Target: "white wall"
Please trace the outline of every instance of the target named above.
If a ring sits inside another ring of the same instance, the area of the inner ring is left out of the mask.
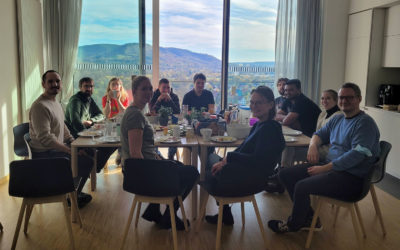
[[[324,2],[324,23],[322,47],[321,74],[320,81],[321,85],[320,90],[332,89],[336,90],[343,84],[344,78],[345,67],[344,67],[346,56],[347,33],[348,25],[348,16],[349,0],[339,0],[331,1],[329,0]]]
[[[398,0],[351,0],[350,3],[349,14],[354,13],[378,7],[388,7],[393,5],[400,4],[400,1]],[[330,1],[332,0],[328,0]]]
[[[20,98],[18,94],[18,54],[16,13],[15,0],[0,0],[0,32],[1,36],[0,45],[0,53],[1,57],[0,64],[1,87],[0,96],[0,179],[8,175],[9,171],[9,162],[15,159],[15,155],[13,149],[13,140],[12,127],[18,124],[19,104]]]

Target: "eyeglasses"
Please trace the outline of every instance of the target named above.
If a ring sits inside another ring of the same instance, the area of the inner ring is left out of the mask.
[[[339,100],[342,100],[351,101],[356,97],[354,96],[338,96],[339,98]]]

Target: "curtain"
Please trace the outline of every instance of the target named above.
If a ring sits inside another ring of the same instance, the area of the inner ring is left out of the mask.
[[[278,79],[279,77],[298,78],[302,84],[302,92],[311,99],[318,103],[320,88],[320,71],[322,39],[323,0],[279,0],[276,31],[275,68],[275,78]]]
[[[58,97],[62,104],[67,104],[69,97],[73,95],[73,75],[77,54],[80,29],[82,6],[82,0],[64,1],[66,0],[43,0],[43,34],[44,62],[45,71],[51,69],[53,69],[59,72],[63,83],[63,89],[60,96]]]

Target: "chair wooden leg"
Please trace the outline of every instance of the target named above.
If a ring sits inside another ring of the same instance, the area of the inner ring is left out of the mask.
[[[77,218],[78,222],[78,223],[81,229],[83,226],[83,224],[81,216],[79,210],[77,202],[77,195],[76,191],[72,191],[74,192],[69,193],[69,195],[71,203],[71,210],[74,214],[73,213],[73,217]]]
[[[95,191],[96,190],[97,178],[97,172],[96,165],[95,163],[91,171],[90,176],[91,191]]]
[[[354,204],[353,204],[349,207],[352,219],[353,226],[360,249],[362,249],[361,247],[362,243],[360,234],[358,226],[357,217],[355,210],[356,210]]]
[[[242,225],[244,228],[245,224],[245,211],[244,202],[241,202],[241,207],[242,221]]]
[[[265,249],[268,249],[268,245],[267,240],[265,233],[264,227],[262,221],[259,211],[257,203],[254,194],[252,197],[252,201],[254,209],[257,219],[260,229],[260,231],[262,235],[264,243]]]
[[[180,155],[179,150],[177,147],[176,156],[177,161],[180,161]]]
[[[139,217],[140,215],[142,202],[138,202],[136,213],[135,224],[135,228],[137,228]]]
[[[25,199],[23,199],[17,223],[16,228],[14,235],[11,249],[14,250],[16,247],[17,242],[20,230],[20,229],[22,222],[25,210],[27,206]]]
[[[207,202],[208,202],[209,194],[207,193],[206,192],[203,203],[202,202],[200,212],[197,223],[195,230],[195,232],[198,232],[200,228],[202,221],[204,218],[206,210]]]
[[[216,250],[219,250],[221,245],[221,240],[222,226],[223,208],[223,207],[225,204],[223,201],[219,200],[219,206],[218,221],[217,228],[216,245]]]
[[[178,199],[182,215],[182,216],[184,223],[185,231],[188,231],[189,230],[188,227],[187,219],[185,211],[183,204],[182,197],[180,196],[178,196]]]
[[[308,234],[306,243],[305,248],[310,248],[311,242],[313,235],[314,231],[318,216],[319,216],[320,211],[322,204],[322,200],[320,199],[318,199],[317,207],[313,217],[311,227]]]
[[[177,237],[176,224],[174,208],[173,204],[173,200],[172,199],[168,202],[170,213],[171,221],[171,225],[173,237],[174,250],[178,250],[178,244]]]
[[[136,195],[135,198],[133,200],[131,209],[129,215],[127,223],[125,228],[121,245],[120,249],[122,250],[124,246],[126,239],[130,226],[130,225],[132,221],[133,215],[137,202]]]
[[[62,202],[64,209],[65,218],[67,227],[67,229],[70,241],[71,246],[71,250],[72,249],[74,250],[75,248],[74,240],[72,231],[71,222],[70,214],[67,203],[66,199],[64,198],[62,201]]]
[[[336,206],[334,219],[333,226],[334,228],[336,225],[336,223],[338,216],[340,208],[340,206]]]
[[[24,231],[25,235],[27,233],[28,225],[30,218],[33,208],[34,205],[33,204],[29,204],[28,206],[27,204],[25,216]]]
[[[366,238],[366,233],[365,229],[361,215],[359,208],[358,203],[356,203],[354,204],[356,213],[359,221],[362,233],[364,238]]]
[[[377,198],[375,189],[373,183],[370,188],[371,195],[373,202],[376,213],[380,222],[383,234],[383,236],[386,236],[386,230],[384,224],[382,215],[378,200]]]

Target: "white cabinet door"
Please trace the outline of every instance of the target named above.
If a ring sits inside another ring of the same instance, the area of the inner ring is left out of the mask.
[[[400,5],[396,5],[387,9],[386,14],[385,36],[384,41],[384,54],[382,67],[400,67]]]
[[[372,14],[372,10],[366,11],[350,15],[349,19],[348,38],[347,45],[345,77],[345,82],[351,82],[355,83],[360,87],[362,96],[365,97],[366,93],[368,70],[369,61],[370,41],[371,34]],[[365,98],[363,98],[363,102],[361,104],[363,107],[365,104]]]

